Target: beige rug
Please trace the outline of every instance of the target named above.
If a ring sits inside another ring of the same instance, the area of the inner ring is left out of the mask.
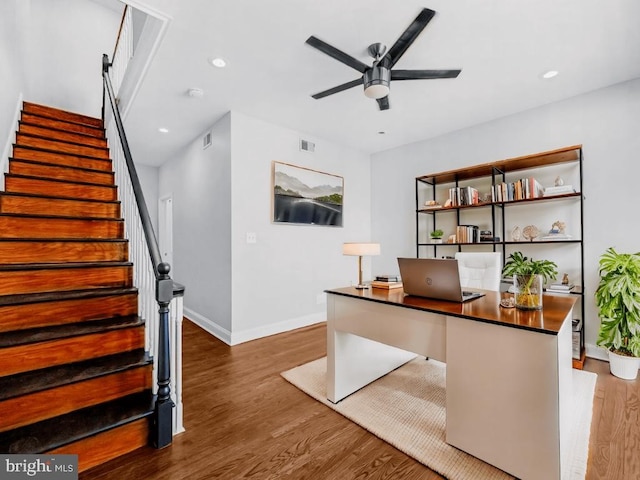
[[[445,364],[417,358],[346,398],[337,404],[333,404],[326,399],[326,357],[281,373],[285,379],[315,399],[327,405],[372,433],[450,480],[509,479],[514,478],[490,465],[445,443]],[[567,466],[563,474],[564,479],[584,479],[586,473],[593,398],[597,375],[589,372],[573,370],[574,413],[575,417]]]

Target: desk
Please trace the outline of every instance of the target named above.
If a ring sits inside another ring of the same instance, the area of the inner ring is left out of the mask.
[[[544,296],[542,311],[524,311],[499,307],[501,293],[487,291],[485,296],[464,304],[407,296],[399,289],[389,291],[380,289],[359,290],[349,287],[327,290],[327,397],[335,403],[420,354],[446,363],[446,442],[519,478],[548,480],[561,478],[563,450],[567,449],[568,431],[571,421],[571,317],[575,298],[571,296]]]

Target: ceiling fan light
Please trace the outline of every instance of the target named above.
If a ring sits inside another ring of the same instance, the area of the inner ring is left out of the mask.
[[[371,84],[365,88],[364,92],[367,97],[375,99],[379,99],[384,97],[388,95],[390,90],[388,84]]]

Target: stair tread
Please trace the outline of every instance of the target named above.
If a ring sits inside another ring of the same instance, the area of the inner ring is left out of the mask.
[[[114,238],[41,238],[35,237],[31,238],[23,237],[9,237],[1,238],[0,236],[0,242],[25,242],[54,243],[61,242],[92,243],[98,242],[103,243],[128,243],[128,239]]]
[[[0,296],[0,306],[16,305],[47,302],[65,300],[79,300],[104,296],[124,295],[138,292],[137,287],[104,287],[102,288],[95,288],[83,290],[76,290],[57,292],[48,292],[8,295]]]
[[[63,119],[70,123],[76,123],[86,125],[94,126],[99,128],[98,124],[102,126],[103,121],[99,118],[50,106],[31,102],[24,101],[22,111],[30,113],[34,113],[38,112],[38,115],[56,119],[59,119],[60,115],[67,118]],[[69,117],[75,119],[70,121]]]
[[[74,166],[55,163],[42,161],[42,160],[27,159],[23,159],[10,157],[8,161],[15,163],[24,163],[49,167],[61,168],[86,172],[107,175],[114,175],[114,172],[84,167]]]
[[[15,264],[0,264],[0,271],[32,270],[53,269],[86,268],[90,268],[103,267],[107,268],[117,266],[133,266],[133,263],[128,261],[104,261],[102,262],[77,262],[55,263],[37,263]]]
[[[90,221],[111,222],[120,223],[124,222],[124,219],[120,217],[117,218],[113,217],[98,217],[82,216],[62,215],[40,214],[14,213],[10,212],[0,212],[0,217],[24,218],[46,220],[83,220]]]
[[[148,416],[153,412],[153,396],[150,391],[144,391],[109,402],[79,410],[74,412],[9,431],[0,434],[0,452],[29,454],[45,452]]]
[[[76,153],[71,153],[48,148],[36,147],[29,145],[23,145],[14,143],[12,148],[19,148],[31,150],[35,151],[46,152],[52,153],[58,155],[66,155],[78,158],[78,157],[83,158],[102,161],[107,162],[111,162],[111,159],[109,158],[98,157],[91,155]]]
[[[60,140],[54,135],[59,134],[68,134],[76,136],[80,139],[84,139],[96,141],[105,140],[105,137],[99,137],[89,134],[52,126],[38,124],[28,120],[20,120],[19,121],[19,131],[30,135],[62,141],[66,141],[70,143],[78,143],[67,140]],[[28,129],[46,130],[49,132],[34,133],[33,131],[26,132],[22,131],[22,125]],[[51,132],[51,136],[45,135],[43,134]],[[70,124],[74,122],[66,122]]]
[[[7,399],[32,393],[114,373],[141,366],[151,364],[152,358],[142,349],[122,353],[69,364],[42,369],[0,378],[0,402]]]
[[[4,348],[28,344],[60,339],[105,332],[113,330],[138,327],[144,325],[144,321],[136,315],[131,316],[113,317],[108,319],[92,321],[79,324],[67,324],[23,330],[4,332],[0,338],[0,348]]]
[[[119,204],[122,202],[119,200],[102,200],[86,198],[73,198],[50,195],[37,194],[18,192],[0,192],[0,198],[4,196],[23,197],[42,199],[62,200],[67,201],[89,202],[96,203]]]
[[[109,185],[98,183],[80,181],[60,179],[54,178],[37,176],[20,174],[6,173],[5,178],[13,177],[14,178],[20,178],[37,180],[54,182],[70,184],[79,185],[85,185],[89,186],[100,187],[110,189],[115,189],[118,187],[114,185]]]

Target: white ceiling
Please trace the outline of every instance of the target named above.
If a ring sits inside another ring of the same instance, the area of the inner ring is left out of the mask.
[[[302,132],[312,140],[326,139],[367,152],[374,152],[425,139],[624,81],[640,77],[640,0],[405,0],[397,2],[372,0],[149,0],[145,2],[173,18],[126,122],[135,161],[148,165],[160,165],[175,157],[184,146],[198,137],[228,111],[236,111]],[[360,77],[359,73],[304,43],[312,34],[369,65],[366,46],[379,41],[390,47],[424,7],[436,10],[437,14],[395,67],[402,69],[463,69],[458,79],[401,81],[391,82],[390,111],[378,111],[376,101],[365,97],[360,86],[316,101],[310,95]],[[214,56],[222,56],[229,65],[224,69],[215,69],[207,61]],[[204,89],[204,98],[192,98],[186,94],[191,86]],[[543,80],[540,75],[551,68],[561,72],[552,80]],[[169,134],[159,134],[158,127],[170,128]]]

